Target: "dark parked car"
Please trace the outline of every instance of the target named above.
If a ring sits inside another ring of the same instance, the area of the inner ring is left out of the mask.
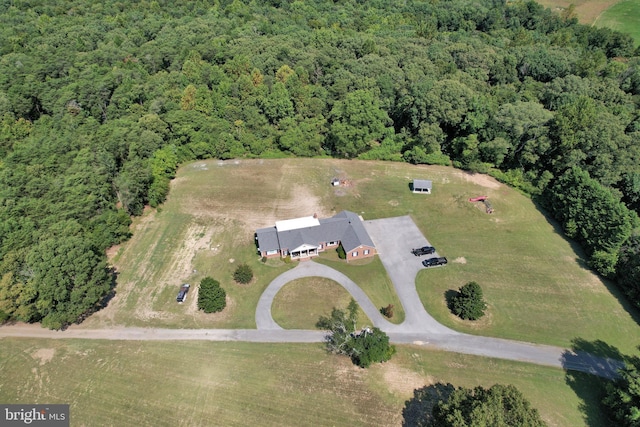
[[[428,255],[435,253],[435,248],[431,246],[425,246],[420,248],[414,249],[412,249],[412,252],[415,256]]]
[[[445,257],[433,257],[422,261],[423,266],[427,267],[438,266],[447,264],[447,258]]]
[[[181,287],[176,299],[177,302],[182,303],[186,299],[190,286],[189,284],[183,284]]]

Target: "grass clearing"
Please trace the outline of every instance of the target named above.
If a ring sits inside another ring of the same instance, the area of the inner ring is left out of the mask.
[[[3,339],[0,349],[0,401],[7,403],[29,402],[70,403],[72,425],[114,425],[165,426],[184,425],[273,426],[278,425],[323,426],[342,425],[365,426],[399,426],[402,421],[402,410],[414,389],[440,381],[468,387],[498,383],[516,385],[540,412],[550,426],[605,426],[604,421],[592,415],[586,418],[581,406],[597,408],[598,379],[585,378],[582,383],[586,393],[568,383],[563,370],[526,364],[428,350],[414,346],[399,346],[393,361],[364,370],[354,366],[347,358],[326,354],[321,345],[191,342],[155,342],[63,340]]]
[[[286,329],[315,329],[320,316],[329,316],[334,307],[345,311],[351,299],[351,295],[339,284],[329,279],[318,277],[310,277],[295,280],[287,284],[279,291],[274,299],[272,307],[272,314],[275,321],[282,327]],[[359,327],[363,327],[372,324],[364,312],[360,308],[358,311]]]
[[[622,0],[606,9],[597,19],[594,24],[600,27],[607,27],[630,35],[634,38],[636,47],[640,44],[640,0]]]
[[[561,13],[572,5],[575,7],[574,12],[580,23],[588,25],[595,25],[599,27],[604,27],[619,31],[630,35],[635,41],[637,47],[640,43],[640,0],[537,0],[538,3],[554,12]]]
[[[466,332],[569,347],[573,339],[600,340],[628,354],[634,352],[640,333],[638,312],[629,306],[614,285],[607,283],[586,268],[581,250],[564,238],[559,228],[545,217],[528,198],[486,176],[469,174],[448,167],[411,165],[402,163],[309,159],[209,161],[184,165],[178,172],[169,199],[158,213],[150,211],[136,221],[134,237],[120,248],[112,261],[120,273],[115,297],[107,308],[88,319],[81,327],[98,327],[119,324],[141,326],[255,328],[255,308],[260,295],[273,278],[297,264],[273,260],[261,263],[253,242],[253,231],[280,219],[317,214],[324,218],[347,208],[369,220],[410,214],[425,236],[450,262],[447,267],[422,271],[417,278],[418,292],[427,310],[443,324]],[[318,261],[338,269],[362,286],[377,307],[393,303],[400,322],[400,305],[378,258],[363,265],[341,263],[329,253]],[[487,317],[479,323],[459,322],[448,313],[444,294],[474,280],[481,285],[490,308]],[[210,316],[196,310],[197,285],[193,288],[184,304],[174,302],[180,283],[196,284],[207,275],[219,281],[228,294],[228,309]],[[231,278],[236,265],[242,261],[250,265],[255,274],[253,283],[238,286]],[[413,178],[433,180],[433,195],[411,194],[408,185]],[[496,213],[487,216],[481,203],[469,203],[468,197],[488,195]],[[350,182],[348,186],[332,187],[329,180],[337,176]]]
[[[566,9],[571,5],[575,5],[575,15],[578,19],[580,23],[589,25],[593,24],[600,15],[607,9],[621,0],[540,0],[535,1],[545,7],[550,9],[555,12],[559,13]]]

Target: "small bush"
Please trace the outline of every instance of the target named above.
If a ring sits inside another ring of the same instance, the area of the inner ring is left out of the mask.
[[[342,259],[346,259],[346,253],[342,245],[339,245],[337,249],[336,250],[339,258]]]
[[[393,304],[389,304],[389,305],[380,309],[380,313],[387,318],[392,318],[394,314],[394,306]]]
[[[206,313],[210,313],[222,311],[226,306],[226,293],[222,287],[221,287],[219,282],[210,277],[205,277],[200,283],[198,295],[198,308]]]
[[[483,295],[481,287],[475,282],[470,282],[460,288],[457,295],[452,298],[451,304],[451,308],[454,314],[465,320],[477,320],[483,316],[487,305],[483,299]]]
[[[242,284],[247,284],[252,280],[253,276],[253,272],[251,268],[246,264],[240,264],[236,269],[233,276],[235,281]]]

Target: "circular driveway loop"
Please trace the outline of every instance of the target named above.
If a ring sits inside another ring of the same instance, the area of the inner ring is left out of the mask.
[[[614,377],[622,365],[620,361],[596,357],[586,353],[578,353],[562,348],[459,333],[441,325],[428,314],[422,305],[415,289],[415,276],[421,268],[420,259],[410,254],[410,249],[429,244],[409,216],[365,221],[365,226],[379,251],[379,255],[392,281],[405,310],[405,321],[398,326],[385,320],[363,291],[353,282],[341,273],[331,268],[312,262],[304,262],[274,279],[260,298],[256,311],[257,329],[175,329],[124,327],[115,327],[107,329],[86,329],[73,325],[63,331],[47,330],[36,324],[13,324],[0,326],[0,338],[88,339],[154,341],[200,340],[205,341],[239,341],[263,343],[313,343],[322,342],[326,332],[314,330],[285,330],[275,323],[271,315],[271,304],[278,291],[287,283],[297,278],[315,276],[326,277],[339,283],[348,290],[374,324],[389,335],[391,342],[418,345],[440,350],[534,363],[585,372],[608,378]]]
[[[290,281],[304,277],[323,277],[333,280],[343,286],[355,299],[374,325],[388,334],[392,342],[417,344],[454,352],[521,361],[582,371],[605,377],[613,377],[622,365],[619,361],[597,357],[584,353],[576,353],[563,348],[459,333],[439,323],[425,311],[415,286],[415,279],[419,271],[423,269],[420,257],[415,257],[411,252],[412,248],[430,245],[409,215],[363,222],[377,249],[379,256],[392,281],[405,312],[405,320],[401,325],[392,324],[383,317],[360,287],[343,274],[329,267],[310,261],[301,262],[297,266],[274,279],[261,296],[256,309],[256,327],[265,333],[285,331],[272,319],[271,308],[273,300],[278,291]]]

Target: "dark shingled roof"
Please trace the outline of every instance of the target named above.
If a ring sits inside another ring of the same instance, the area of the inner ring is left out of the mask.
[[[343,248],[348,252],[362,245],[374,247],[373,243],[358,215],[349,211],[343,211],[329,218],[319,220],[320,225],[285,231],[277,232],[275,227],[263,228],[256,231],[259,246],[261,251],[268,251],[284,249],[291,251],[305,244],[313,246],[317,246],[320,242],[341,241]]]
[[[374,247],[373,243],[358,215],[352,212],[345,210],[335,215],[333,218],[338,218],[343,220],[341,222],[344,228],[340,240],[344,249],[348,252],[362,245]]]
[[[261,252],[262,251],[268,251],[279,250],[280,246],[278,240],[277,232],[275,227],[269,227],[256,230],[256,233]]]

